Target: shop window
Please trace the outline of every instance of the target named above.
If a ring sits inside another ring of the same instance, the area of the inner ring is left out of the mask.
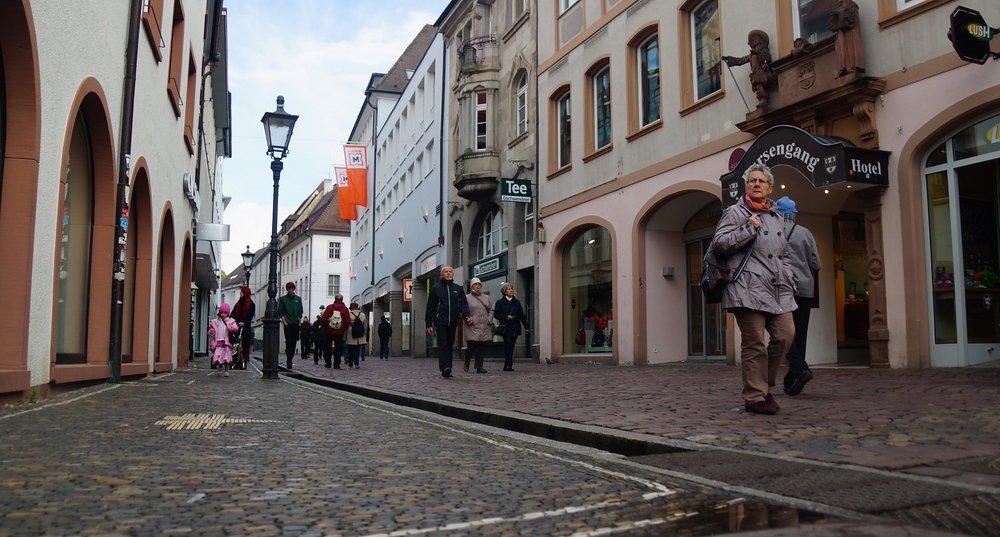
[[[1000,307],[994,304],[994,297],[1000,297],[1000,204],[997,200],[1000,193],[1000,114],[978,122],[958,132],[928,155],[924,172],[924,187],[926,195],[929,249],[929,272],[932,276],[932,293],[934,340],[936,344],[1000,344]],[[956,227],[958,243],[953,240]]]
[[[614,330],[612,252],[611,235],[604,227],[594,226],[583,231],[569,244],[562,254],[562,268],[563,302],[562,309],[563,323],[562,334],[564,351],[568,353],[610,353],[614,343]]]
[[[67,169],[62,186],[62,216],[59,227],[60,234],[59,251],[59,285],[56,324],[56,363],[84,363],[85,359],[92,234],[93,225],[94,181],[92,170],[92,150],[83,115],[78,114],[73,128],[69,151]]]

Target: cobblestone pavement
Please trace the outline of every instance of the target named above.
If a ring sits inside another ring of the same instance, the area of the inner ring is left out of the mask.
[[[701,535],[820,522],[836,527],[836,519],[739,498],[692,483],[667,479],[596,450],[548,442],[337,392],[293,380],[263,381],[257,371],[235,372],[227,379],[197,367],[138,381],[87,388],[34,404],[4,408],[0,415],[5,440],[0,447],[0,535],[372,535],[646,535],[678,534]]]
[[[502,363],[486,363],[488,374],[465,373],[456,359],[455,377],[445,380],[438,374],[436,359],[393,358],[386,362],[370,357],[357,369],[328,369],[296,356],[292,370],[348,384],[553,419],[704,445],[889,470],[900,470],[993,487],[1000,487],[1000,368],[893,370],[862,368],[814,368],[815,378],[798,397],[788,397],[779,391],[775,394],[782,410],[775,416],[750,415],[742,411],[740,368],[721,364],[682,364],[633,367],[590,365],[516,363],[515,372],[501,372]],[[985,458],[983,464],[960,464]]]
[[[41,535],[513,535],[704,535],[760,529],[782,535],[841,536],[882,535],[941,536],[949,534],[881,519],[851,517],[850,521],[754,500],[660,472],[619,455],[537,439],[393,405],[289,379],[265,381],[253,370],[220,377],[195,363],[193,368],[117,385],[93,386],[35,403],[0,408],[0,536]],[[520,364],[516,374],[441,379],[430,361],[396,360],[328,373],[361,382],[364,376],[392,378],[406,372],[428,385],[473,391],[484,382],[524,384],[515,378],[543,374]]]

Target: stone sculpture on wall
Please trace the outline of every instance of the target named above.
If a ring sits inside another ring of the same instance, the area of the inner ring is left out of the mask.
[[[861,42],[859,8],[853,0],[838,0],[838,7],[830,11],[829,28],[835,35],[835,50],[837,61],[838,77],[854,73],[864,74],[863,48]]]
[[[742,57],[723,56],[722,60],[730,67],[749,63],[751,69],[750,78],[753,89],[758,101],[757,109],[766,109],[769,98],[769,88],[774,84],[774,75],[771,65],[771,57],[769,47],[769,37],[763,30],[751,30],[748,35],[748,44],[750,48],[750,53]]]

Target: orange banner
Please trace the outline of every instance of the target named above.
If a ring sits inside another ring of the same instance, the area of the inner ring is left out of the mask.
[[[335,184],[338,190],[338,197],[349,202],[353,202],[353,193],[350,191],[347,168],[344,166],[334,166],[334,173],[336,180]]]
[[[347,221],[358,220],[357,207],[355,204],[347,200],[344,194],[348,191],[345,189],[338,189],[337,194],[340,218]]]
[[[350,194],[351,199],[355,204],[367,207],[367,147],[363,145],[344,145],[344,150]]]

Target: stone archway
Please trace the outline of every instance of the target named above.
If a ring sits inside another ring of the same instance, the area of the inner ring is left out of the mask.
[[[28,328],[24,321],[30,314],[30,292],[32,288],[33,241],[25,239],[34,236],[40,152],[40,90],[38,58],[32,13],[29,0],[6,2],[0,23],[0,78],[3,88],[0,92],[3,111],[0,145],[0,249],[5,255],[4,278],[0,279],[0,293],[6,306],[0,312],[0,341],[4,342],[5,352],[0,353],[0,395],[26,391],[32,386],[28,364]],[[17,136],[5,135],[17,131]]]
[[[150,341],[151,295],[153,272],[153,247],[155,243],[152,230],[153,222],[152,201],[148,168],[145,159],[139,158],[136,163],[134,177],[130,191],[128,241],[126,251],[126,271],[125,294],[126,305],[122,323],[123,344],[122,348],[123,356],[122,375],[127,376],[149,373],[151,367],[150,350]]]

